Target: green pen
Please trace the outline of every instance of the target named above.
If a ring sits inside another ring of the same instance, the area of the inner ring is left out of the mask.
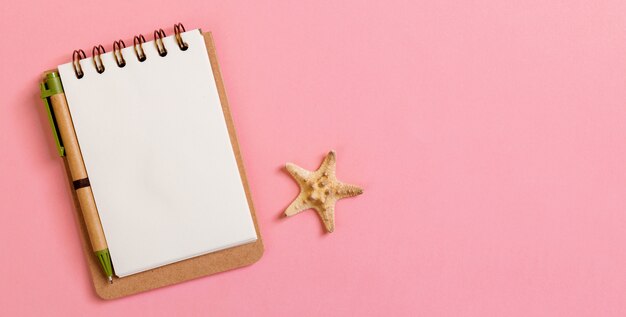
[[[113,270],[109,251],[104,233],[98,213],[88,177],[72,122],[71,117],[59,75],[57,71],[49,71],[44,74],[44,78],[41,84],[41,96],[44,101],[53,131],[59,155],[66,157],[73,183],[93,250],[109,282],[112,283]]]

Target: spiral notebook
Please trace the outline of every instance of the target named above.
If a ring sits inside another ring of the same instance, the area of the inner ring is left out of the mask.
[[[59,73],[111,256],[116,277],[123,277],[110,286],[99,283],[99,293],[110,293],[104,297],[111,298],[177,282],[186,279],[221,271],[252,262],[249,253],[230,252],[213,264],[220,267],[198,268],[203,263],[211,264],[211,260],[197,260],[194,265],[175,265],[200,256],[214,254],[218,251],[257,242],[259,236],[233,127],[215,59],[210,36],[197,29],[166,37],[162,31],[155,40],[126,48],[117,46],[114,52],[97,51],[96,56],[58,66]],[[122,288],[126,279],[131,283],[112,295],[110,287]],[[154,270],[174,263],[171,270]],[[149,282],[150,278],[161,278],[161,282]],[[255,247],[262,252],[262,244]],[[131,285],[141,283],[149,285]]]

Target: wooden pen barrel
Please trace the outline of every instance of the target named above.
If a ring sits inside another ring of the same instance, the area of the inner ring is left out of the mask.
[[[51,103],[55,116],[57,125],[65,148],[66,157],[74,186],[92,246],[94,251],[100,251],[108,248],[99,216],[80,149],[65,96],[63,93],[51,95]]]

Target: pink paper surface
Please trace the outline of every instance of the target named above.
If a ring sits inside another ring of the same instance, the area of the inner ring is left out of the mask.
[[[625,316],[626,307],[626,2],[622,1],[306,1],[167,1],[101,1],[10,1],[0,11],[0,85],[3,89],[0,104],[0,200],[3,218],[0,222],[0,316],[383,316]],[[163,28],[171,35],[173,24],[180,21],[187,27],[212,31],[266,248],[265,256],[253,266],[109,302],[99,300],[92,290],[72,212],[73,206],[61,159],[57,155],[37,87],[41,72],[70,60],[72,50],[102,44],[110,52],[113,41],[122,38],[128,45],[136,33],[150,38],[154,28]],[[364,186],[364,195],[337,203],[335,233],[326,235],[313,210],[286,219],[280,216],[298,192],[297,184],[281,168],[287,160],[314,170],[329,149],[337,150],[339,180]]]

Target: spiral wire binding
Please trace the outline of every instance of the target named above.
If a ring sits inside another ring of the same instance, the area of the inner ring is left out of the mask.
[[[141,34],[134,37],[134,47],[135,53],[139,61],[142,62],[146,60],[146,56],[143,49],[143,43],[145,43],[145,39],[143,35],[142,36]],[[139,50],[137,49],[139,46]]]
[[[80,60],[86,58],[85,52],[81,49],[73,51],[72,61],[74,70],[76,75],[78,79],[82,78],[84,75],[81,64],[80,65]]]
[[[72,63],[74,71],[78,79],[84,78],[84,73],[80,61],[86,58],[85,52],[81,49],[74,51],[72,57]],[[95,45],[92,50],[92,54],[94,66],[97,72],[101,74],[105,71],[105,67],[100,56],[106,52],[102,45]],[[113,56],[119,68],[126,66],[126,61],[122,53],[122,49],[127,47],[122,39],[113,42]],[[154,41],[158,54],[163,57],[167,55],[167,49],[163,41],[167,34],[162,29],[154,30]],[[133,46],[136,56],[140,62],[146,61],[147,57],[142,46],[146,41],[144,36],[140,34],[134,37],[133,42]],[[185,51],[190,47],[183,39],[181,34],[186,31],[182,23],[178,23],[174,25],[175,40],[181,51]]]
[[[182,40],[182,38],[181,33],[186,31],[182,23],[179,23],[174,26],[175,38],[178,45],[181,50],[184,51],[188,49],[188,44]]]
[[[117,64],[120,68],[124,67],[126,64],[126,62],[123,56],[122,52],[122,48],[126,48],[124,41],[120,39],[120,40],[114,42],[113,47],[113,55]]]
[[[98,73],[102,74],[105,70],[104,64],[102,63],[101,54],[105,54],[105,48],[101,45],[97,45],[93,47],[92,52],[93,62],[96,69]]]
[[[163,38],[167,36],[163,30],[164,29],[154,30],[154,42],[156,47],[159,54],[159,55],[163,57],[167,55],[167,50],[164,45],[163,42]]]

